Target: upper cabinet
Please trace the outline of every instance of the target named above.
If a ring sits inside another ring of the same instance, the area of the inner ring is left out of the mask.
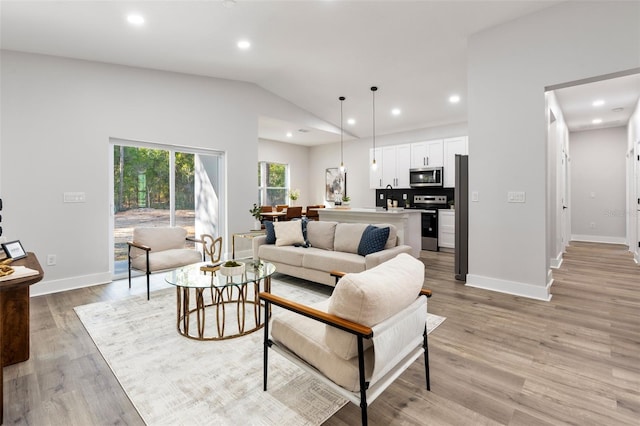
[[[444,139],[443,143],[444,147],[443,184],[444,187],[455,187],[455,154],[468,155],[468,138],[465,136],[452,138]]]
[[[370,183],[369,185],[370,189],[377,189],[383,187],[383,165],[382,148],[377,148],[375,150],[370,148],[369,159],[369,163]],[[377,166],[375,169],[371,167],[374,158],[375,158]]]
[[[395,188],[409,188],[409,172],[411,161],[411,145],[407,144],[401,145],[389,146],[383,147],[382,154],[383,159],[382,166],[382,187],[389,185]]]
[[[444,151],[442,139],[413,143],[411,145],[411,168],[436,167],[443,167],[443,155]]]
[[[395,188],[409,188],[409,172],[411,161],[411,144],[398,145],[388,146],[375,149],[375,156],[377,167],[376,169],[370,169],[370,189],[376,189],[385,188],[388,184]],[[372,163],[374,156],[374,150],[370,148],[369,159],[369,164]]]

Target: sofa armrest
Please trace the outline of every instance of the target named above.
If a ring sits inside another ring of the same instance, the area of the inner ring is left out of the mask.
[[[401,253],[406,253],[411,254],[412,246],[404,245],[400,245],[395,247],[370,254],[365,257],[365,265],[366,271],[374,267],[395,257]]]
[[[266,235],[259,235],[261,236],[257,236],[252,239],[253,257],[254,260],[259,260],[259,254],[258,256],[259,247],[262,245],[266,244]]]

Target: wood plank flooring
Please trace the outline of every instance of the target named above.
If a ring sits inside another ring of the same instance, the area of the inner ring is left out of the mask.
[[[548,303],[467,287],[453,280],[453,254],[423,252],[423,260],[427,267],[425,286],[435,292],[429,303],[429,311],[448,318],[430,337],[431,374],[432,392],[425,391],[422,361],[418,361],[369,407],[370,425],[638,425],[640,417],[640,268],[623,246],[572,242],[560,270],[554,270],[553,299]],[[4,368],[5,424],[40,425],[139,425],[143,423],[75,314],[72,307],[98,301],[122,298],[131,294],[124,281],[31,299],[31,358],[26,362]],[[327,421],[325,425],[354,425],[360,422],[359,407],[349,404]],[[145,293],[144,278],[137,278],[132,293]]]

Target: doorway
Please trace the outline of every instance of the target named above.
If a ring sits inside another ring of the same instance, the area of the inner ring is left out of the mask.
[[[112,275],[114,279],[122,278],[127,274],[128,266],[127,256],[128,248],[127,241],[131,241],[134,227],[178,226],[186,229],[187,235],[198,237],[203,234],[209,234],[215,237],[222,235],[222,204],[223,154],[217,151],[199,150],[182,147],[153,144],[117,139],[112,139],[110,145],[111,168],[111,193],[112,219],[110,223],[110,230]]]

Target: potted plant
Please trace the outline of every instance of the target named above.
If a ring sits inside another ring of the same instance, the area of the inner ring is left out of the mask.
[[[448,203],[450,209],[453,210],[455,209],[454,200],[450,200]]]
[[[295,205],[295,201],[298,200],[298,199],[300,195],[300,190],[298,189],[293,189],[289,191],[289,197],[291,200],[291,204],[294,205]]]
[[[350,197],[346,195],[345,195],[343,196],[342,197],[342,205],[348,206],[350,203]]]
[[[231,260],[220,265],[220,273],[225,276],[241,275],[245,273],[245,263]]]
[[[254,218],[255,219],[254,224],[254,230],[260,230],[262,225],[260,220],[261,218],[261,208],[258,204],[254,203],[252,208],[249,210],[251,214]]]

